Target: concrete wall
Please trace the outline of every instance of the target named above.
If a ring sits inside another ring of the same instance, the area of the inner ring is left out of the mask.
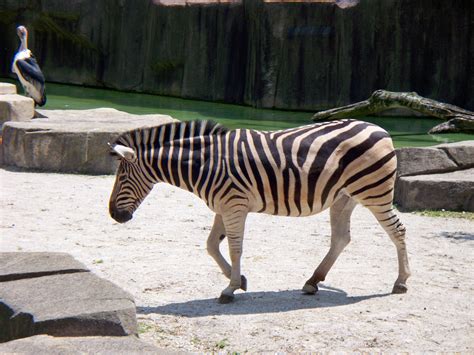
[[[472,61],[474,46],[474,3],[469,0],[446,1],[438,0],[326,0],[322,2],[308,1],[289,3],[257,0],[209,1],[205,4],[181,0],[0,0],[0,77],[9,75],[10,63],[18,44],[14,27],[20,23],[30,27],[30,44],[48,80],[200,99],[239,103],[260,107],[274,107],[288,109],[318,110],[365,99],[373,90],[416,91],[421,95],[448,102],[474,110],[474,87]]]

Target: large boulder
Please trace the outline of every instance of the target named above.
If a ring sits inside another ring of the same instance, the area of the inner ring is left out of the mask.
[[[456,143],[444,144],[426,148],[401,148],[396,150],[398,161],[398,176],[395,186],[395,203],[403,210],[445,209],[449,210],[474,211],[474,141],[465,141]]]
[[[400,148],[396,150],[397,158],[398,162],[397,173],[399,177],[416,175],[420,175],[436,173],[449,172],[474,167],[474,140],[446,144],[442,144],[431,147],[423,147],[425,148],[416,147]]]
[[[2,265],[2,281],[0,281],[0,342],[41,334],[47,334],[55,336],[121,336],[137,334],[136,308],[132,296],[112,283],[91,273],[82,265],[65,254],[43,253],[1,253]],[[39,265],[42,260],[47,265]]]
[[[468,169],[448,173],[410,176],[400,178],[398,182],[396,197],[396,201],[400,209],[405,211],[430,209],[433,210],[440,210],[467,211],[474,212],[474,169]]]
[[[399,177],[406,176],[444,172],[457,170],[458,166],[445,151],[434,147],[423,148],[413,147],[401,148],[396,150],[398,164],[397,171]]]
[[[142,127],[150,127],[174,121],[170,116],[156,114],[152,115],[135,115],[109,108],[86,110],[40,110],[40,113],[47,117],[35,119],[29,122],[9,122],[4,125],[3,136],[3,155],[4,164],[10,166],[56,172],[69,172],[93,174],[108,174],[115,173],[117,166],[117,160],[111,157],[107,142],[113,142],[122,132]]]
[[[438,145],[435,147],[445,152],[450,158],[458,167],[460,169],[464,169],[474,167],[474,140],[469,141],[465,141],[454,143],[444,144]]]

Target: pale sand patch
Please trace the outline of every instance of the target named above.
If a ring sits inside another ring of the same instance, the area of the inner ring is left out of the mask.
[[[108,216],[107,204],[114,178],[110,176],[91,176],[7,171],[2,169],[0,173],[1,183],[0,251],[51,251],[68,252],[100,275],[116,283],[135,296],[143,339],[158,346],[200,352],[204,351],[245,352],[369,350],[416,351],[474,351],[473,276],[474,221],[459,219],[433,218],[404,213],[399,214],[408,231],[408,247],[413,276],[408,280],[409,292],[405,295],[390,295],[397,272],[395,247],[367,210],[357,206],[352,219],[352,242],[343,253],[316,296],[303,296],[299,290],[328,250],[330,225],[327,212],[307,218],[286,218],[253,214],[248,218],[242,269],[248,280],[248,293],[238,293],[235,304],[221,305],[216,303],[216,298],[227,282],[205,250],[206,240],[214,216],[202,202],[189,193],[164,184],[158,185],[140,208],[131,222],[121,226]]]

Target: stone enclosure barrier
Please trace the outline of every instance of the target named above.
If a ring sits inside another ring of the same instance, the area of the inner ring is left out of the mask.
[[[428,2],[424,0],[278,0],[81,0],[69,1],[47,0],[1,1],[0,17],[0,76],[11,76],[11,59],[19,46],[14,26],[22,23],[29,28],[31,48],[49,81],[112,88],[123,90],[242,104],[259,107],[314,111],[341,106],[366,99],[374,91],[381,88],[392,91],[416,91],[420,95],[474,110],[472,59],[474,29],[472,25],[473,1],[465,0]]]

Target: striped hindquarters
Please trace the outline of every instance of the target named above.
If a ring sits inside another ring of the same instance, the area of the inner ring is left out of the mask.
[[[250,130],[242,130],[230,131],[226,136],[227,163],[229,172],[234,183],[249,195],[251,211],[290,216],[303,216],[317,213],[332,205],[338,194],[343,191],[352,196],[360,203],[366,206],[377,206],[381,208],[391,205],[393,196],[393,186],[396,170],[396,159],[391,139],[386,131],[373,124],[354,120],[340,120],[274,132],[262,132]]]

